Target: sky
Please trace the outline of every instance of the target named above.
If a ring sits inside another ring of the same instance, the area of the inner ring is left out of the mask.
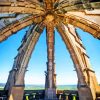
[[[57,31],[55,29],[55,62],[56,66],[57,82],[58,85],[77,84],[77,76],[75,71],[74,70],[73,62],[72,61],[69,54],[68,50],[67,50],[65,45]],[[39,39],[39,40],[36,45],[35,49],[32,54],[30,61],[28,65],[28,71],[26,72],[25,79],[25,84],[45,84],[45,76],[44,71],[46,71],[47,54],[46,39],[46,31],[44,28],[44,30]],[[9,73],[13,65],[14,59],[18,52],[17,51],[18,48],[21,44],[22,37],[26,34],[24,33],[28,30],[28,26],[27,28],[25,28],[13,35],[8,38],[7,40],[0,43],[0,83],[6,83]],[[92,67],[95,71],[97,78],[98,82],[100,83],[100,47],[100,40],[96,39],[92,36],[89,34],[85,32],[80,29],[77,28],[77,32],[78,32],[80,36],[87,51],[87,53],[90,58],[91,65]]]

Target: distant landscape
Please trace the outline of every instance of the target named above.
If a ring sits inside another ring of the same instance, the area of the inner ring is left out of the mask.
[[[77,90],[77,85],[58,85],[57,88],[59,90]],[[44,89],[44,85],[26,85],[25,88],[25,90],[39,90]],[[0,83],[0,90],[4,90],[3,89],[5,85],[4,83]]]
[[[0,90],[4,90],[3,89],[5,85],[4,83],[0,83]]]
[[[77,85],[57,85],[57,89],[60,90],[77,90]],[[44,89],[44,85],[25,85],[25,90],[40,90]],[[5,85],[5,83],[0,83],[0,90],[4,90],[3,89]],[[100,84],[99,85],[100,87]]]

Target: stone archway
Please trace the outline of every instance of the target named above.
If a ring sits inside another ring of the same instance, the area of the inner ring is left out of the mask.
[[[57,26],[59,32],[66,45],[66,46],[68,49],[74,64],[74,68],[75,67],[78,79],[78,88],[79,96],[80,100],[94,100],[96,98],[96,94],[100,88],[97,82],[95,74],[91,67],[89,62],[89,58],[86,53],[85,49],[82,45],[82,42],[80,38],[76,32],[74,27],[71,25],[66,26],[68,27],[64,26],[61,22],[61,24]],[[94,98],[91,98],[92,97]]]
[[[5,87],[5,90],[9,90],[9,99],[12,99],[17,100],[19,97],[19,100],[21,100],[23,98],[24,88],[24,79],[28,64],[30,57],[35,46],[35,45],[39,38],[41,34],[40,32],[42,32],[44,26],[41,22],[39,25],[31,25],[28,32],[27,33],[24,37],[22,43],[22,44],[18,49],[18,54],[15,58],[15,59],[12,70],[10,71],[7,83]],[[31,33],[35,32],[34,33],[34,34]]]
[[[99,88],[96,79],[94,71],[90,68],[89,59],[87,55],[86,54],[85,49],[82,44],[81,41],[76,32],[73,26],[75,26],[76,26],[90,33],[95,37],[99,39],[100,39],[100,33],[99,35],[100,30],[100,26],[97,21],[98,17],[95,19],[96,21],[94,24],[89,18],[89,22],[86,18],[81,18],[78,14],[78,18],[77,16],[72,14],[71,12],[84,12],[87,16],[87,12],[89,9],[92,14],[88,14],[88,15],[93,17],[94,15],[98,16],[100,13],[97,13],[96,11],[96,10],[100,11],[100,2],[95,1],[97,2],[91,1],[89,0],[84,2],[83,0],[68,0],[68,2],[67,2],[63,0],[44,0],[40,2],[37,0],[26,0],[1,0],[0,3],[0,13],[7,13],[9,18],[3,20],[5,20],[11,21],[12,22],[7,24],[3,21],[3,23],[4,27],[0,28],[0,43],[14,33],[20,30],[29,25],[33,24],[28,32],[25,36],[22,42],[22,44],[18,50],[18,56],[16,56],[14,64],[12,69],[10,72],[9,77],[7,83],[5,87],[6,90],[9,90],[9,94],[10,98],[16,100],[16,98],[20,100],[21,100],[23,96],[24,86],[24,79],[25,73],[29,59],[37,41],[44,27],[46,27],[47,31],[47,57],[48,59],[47,64],[46,85],[45,99],[55,99],[56,97],[55,79],[56,79],[55,71],[54,54],[54,29],[57,25],[58,30],[66,45],[67,46],[70,53],[76,69],[78,80],[78,85],[79,95],[81,100],[85,100],[89,99],[92,100],[96,98],[96,92],[97,92]],[[9,14],[15,14],[20,16],[16,17],[15,15],[15,22],[12,18],[9,20],[10,16]],[[67,24],[67,28],[61,23]],[[20,19],[16,20],[16,19],[21,16],[22,19]],[[22,16],[24,14],[28,15],[27,16],[27,17]],[[96,12],[94,14],[92,11]],[[72,26],[68,24],[70,24],[74,25]]]

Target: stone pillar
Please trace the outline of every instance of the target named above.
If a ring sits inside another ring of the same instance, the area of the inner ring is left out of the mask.
[[[39,38],[44,28],[44,26],[41,22],[39,25],[32,25],[32,27],[30,27],[27,33],[24,37],[22,41],[22,45],[20,46],[18,50],[18,55],[20,55],[16,57],[19,59],[16,59],[15,63],[14,61],[14,68],[16,68],[17,69],[15,73],[13,74],[15,75],[11,74],[10,73],[10,78],[11,78],[13,79],[11,80],[9,80],[8,79],[7,84],[11,84],[7,86],[7,89],[9,89],[8,92],[9,100],[23,100],[24,86],[24,80],[25,74],[27,70],[28,64],[32,53]],[[13,82],[14,81],[12,85],[12,81],[13,80]]]
[[[82,100],[94,100],[93,97],[92,91],[91,90],[89,86],[86,81],[86,78],[83,72],[84,72],[84,69],[85,67],[81,57],[82,54],[80,53],[78,49],[79,49],[78,47],[83,45],[81,44],[82,45],[78,45],[79,41],[81,43],[78,38],[77,39],[76,33],[74,29],[74,27],[68,26],[66,27],[62,24],[58,26],[58,31],[59,29],[60,34],[62,37],[70,53],[72,60],[73,60],[75,69],[77,74],[78,80],[78,89],[79,99]]]
[[[54,31],[53,24],[51,23],[49,23],[46,28],[47,28],[47,60],[48,58],[47,67],[47,74],[46,79],[47,77],[46,81],[45,96],[45,100],[56,100],[56,89],[54,80],[55,76],[55,71],[54,73],[55,68],[54,70],[55,65],[54,60]]]
[[[23,100],[24,88],[24,86],[13,86],[10,92],[10,94],[8,100]]]

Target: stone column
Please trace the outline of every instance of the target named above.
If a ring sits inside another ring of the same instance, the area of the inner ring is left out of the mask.
[[[79,45],[78,46],[77,41],[80,42],[76,35],[74,34],[76,34],[74,28],[72,27],[67,26],[67,27],[62,24],[61,24],[56,28],[58,28],[58,32],[59,31],[61,36],[65,43],[67,48],[68,48],[70,54],[74,64],[75,69],[77,74],[78,80],[78,89],[79,99],[82,100],[94,100],[93,97],[91,90],[89,86],[86,82],[86,79],[83,72],[83,68],[85,67],[82,60],[80,53],[78,49]]]
[[[24,37],[22,43],[23,44],[19,47],[18,52],[19,57],[18,58],[20,59],[16,59],[16,61],[14,65],[17,65],[13,67],[17,69],[15,74],[14,75],[13,79],[11,80],[15,80],[14,81],[13,85],[11,82],[13,81],[9,80],[8,80],[7,84],[8,83],[10,84],[8,88],[11,88],[8,90],[9,94],[9,99],[7,100],[23,100],[24,88],[24,80],[25,74],[27,70],[28,64],[31,57],[32,53],[39,38],[44,28],[44,26],[41,22],[39,25],[34,25],[36,26],[32,25],[34,26],[28,30],[28,32]],[[12,76],[12,75],[13,74],[9,75]]]
[[[54,31],[53,24],[51,23],[49,23],[46,28],[47,28],[47,60],[48,58],[47,67],[47,75],[46,79],[47,77],[46,81],[45,96],[45,100],[56,100],[56,91],[54,79],[55,77],[54,66],[55,68],[54,57]]]

